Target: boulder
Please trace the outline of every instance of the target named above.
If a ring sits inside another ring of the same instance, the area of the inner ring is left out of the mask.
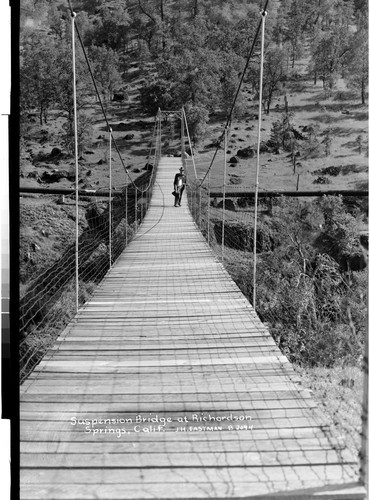
[[[49,184],[51,183],[55,183],[60,181],[60,179],[67,178],[68,178],[69,175],[67,171],[58,171],[56,170],[52,172],[46,172],[45,170],[41,177],[41,181]]]
[[[234,201],[231,199],[225,199],[225,209],[231,211],[236,211]],[[219,208],[223,209],[223,202],[222,200],[217,204],[217,208]]]
[[[132,140],[134,138],[134,134],[128,134],[122,139],[127,140]]]
[[[113,96],[112,101],[115,101],[120,102],[125,100],[126,98],[126,97],[125,93],[114,93]]]
[[[236,164],[240,162],[239,158],[236,156],[234,156],[230,158],[229,161],[230,164]]]
[[[247,147],[242,149],[239,149],[237,152],[237,156],[244,159],[253,158],[255,154],[255,150],[250,146]]]
[[[266,142],[261,142],[260,147],[260,153],[267,153],[271,152],[271,148],[268,146]]]
[[[230,248],[252,252],[253,252],[253,246],[254,230],[253,225],[248,225],[239,223],[225,222],[224,239],[224,244]],[[274,241],[269,231],[266,228],[260,227],[257,230],[257,253],[259,253],[273,250],[274,246]],[[217,221],[214,226],[214,231],[217,243],[222,244],[222,221]]]
[[[318,176],[313,182],[313,184],[329,184],[330,182],[330,181],[327,177],[323,176]]]
[[[32,178],[36,179],[40,176],[39,175],[37,171],[32,171],[34,172],[31,172],[27,174],[27,178]]]

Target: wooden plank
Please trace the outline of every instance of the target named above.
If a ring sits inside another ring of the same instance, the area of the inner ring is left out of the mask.
[[[22,441],[20,448],[21,453],[52,454],[58,453],[81,454],[114,454],[118,453],[137,454],[160,453],[164,450],[168,453],[201,453],[232,452],[236,451],[243,452],[259,452],[283,450],[288,451],[313,450],[332,450],[332,444],[328,438],[320,438],[311,438],[291,439],[284,439],[266,440],[262,443],[250,440],[217,440],[180,441],[163,443],[162,441],[138,441],[134,442],[121,440],[119,450],[115,441],[103,441],[99,442],[93,441],[66,441],[62,442],[44,441]]]
[[[274,466],[278,463],[280,467],[292,466],[321,465],[333,465],[339,462],[343,464],[354,463],[351,454],[348,450],[331,450],[266,451],[242,453],[238,452],[210,452],[202,451],[201,454],[192,452],[184,453],[169,452],[161,453],[146,454],[137,453],[133,454],[119,453],[111,453],[108,460],[106,454],[85,453],[81,458],[81,454],[59,452],[55,454],[51,453],[42,453],[22,454],[19,466],[27,468],[63,468],[80,467],[82,457],[86,468],[102,468],[106,469],[117,468],[182,467],[237,467]]]
[[[93,442],[109,442],[120,443],[119,446],[123,443],[158,442],[165,448],[169,442],[174,442],[178,443],[187,442],[191,443],[198,442],[210,442],[214,441],[221,442],[231,442],[236,441],[242,443],[245,441],[259,443],[263,449],[267,440],[273,442],[280,440],[294,439],[299,443],[305,439],[322,439],[327,438],[337,445],[337,440],[329,436],[322,426],[313,426],[311,421],[310,426],[273,428],[253,429],[253,432],[241,432],[240,430],[204,432],[191,432],[137,433],[125,434],[123,439],[118,440],[117,434],[109,433],[98,433],[94,435]],[[47,428],[42,424],[36,424],[34,427],[32,422],[26,421],[20,421],[20,428],[23,442],[29,441],[36,442],[52,441],[57,443],[64,442],[92,442],[91,434],[82,432],[72,425],[64,426],[47,424]]]

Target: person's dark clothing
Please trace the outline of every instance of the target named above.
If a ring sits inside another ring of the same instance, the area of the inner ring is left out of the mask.
[[[174,205],[177,206],[181,206],[181,201],[183,192],[185,188],[186,182],[186,176],[182,173],[180,172],[175,175],[174,184],[175,197],[175,201]]]

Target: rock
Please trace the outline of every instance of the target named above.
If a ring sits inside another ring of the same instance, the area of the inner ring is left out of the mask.
[[[122,131],[126,130],[127,127],[125,123],[121,122],[114,126],[114,128],[116,131]]]
[[[35,178],[35,179],[39,178],[39,175],[37,171],[33,171],[33,172],[28,173],[27,178]]]
[[[246,159],[249,158],[253,158],[255,154],[255,150],[250,146],[247,147],[239,150],[238,149],[237,156],[240,158]]]
[[[49,158],[54,158],[61,155],[62,153],[61,149],[60,149],[56,147],[54,147],[51,152],[49,156],[51,157]]]
[[[300,140],[306,140],[306,139],[298,130],[294,129],[292,129],[295,139]]]
[[[313,184],[329,184],[330,182],[330,181],[327,177],[323,176],[318,176],[313,182]]]
[[[122,139],[127,140],[132,140],[134,138],[134,134],[128,134]]]
[[[96,163],[99,165],[101,165],[105,163],[106,162],[102,159],[101,159]]]
[[[351,114],[349,113],[351,112],[347,109],[344,110],[343,109],[341,113],[347,115]]]
[[[302,132],[307,133],[313,133],[314,131],[314,127],[311,125],[307,125],[302,127]]]
[[[236,164],[240,162],[239,158],[235,156],[234,156],[230,158],[229,161],[230,164]]]
[[[41,181],[47,183],[55,183],[60,181],[60,179],[67,178],[68,178],[69,175],[67,171],[58,171],[56,170],[52,172],[46,172],[45,170],[41,177]]]
[[[341,167],[339,166],[330,166],[325,168],[316,170],[312,172],[314,174],[335,176],[339,175],[341,171]]]
[[[249,201],[248,197],[239,197],[241,198],[237,198],[237,203],[238,207],[243,208],[247,207],[250,204],[254,205],[254,202],[252,198],[250,203],[249,202]]]
[[[139,173],[141,170],[138,168],[136,168],[131,171],[134,173]]]
[[[89,170],[86,172],[86,176],[90,176],[92,172],[93,171]]]
[[[260,147],[260,153],[267,153],[271,152],[271,148],[268,146],[266,142],[261,142]]]
[[[126,99],[126,95],[123,93],[114,93],[113,96],[112,101],[115,101],[120,102],[125,100]]]
[[[31,242],[31,247],[32,251],[36,252],[36,251],[40,250],[40,248],[37,244],[33,242],[32,244]]]
[[[234,202],[232,199],[225,199],[225,210],[233,211],[235,212],[236,210]],[[217,208],[219,208],[223,209],[223,202],[222,200],[217,204]]]
[[[253,240],[254,230],[253,225],[249,225],[240,223],[235,223],[225,222],[224,238],[224,242],[226,246],[240,250],[245,250],[251,252],[253,251]],[[274,250],[275,244],[271,234],[265,227],[259,227],[257,230],[257,253]],[[220,244],[222,240],[222,221],[217,221],[214,226],[214,231],[217,242]]]

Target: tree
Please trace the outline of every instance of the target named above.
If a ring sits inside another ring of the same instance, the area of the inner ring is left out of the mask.
[[[204,106],[191,104],[190,103],[185,106],[185,109],[189,131],[190,136],[193,143],[195,145],[204,137],[206,130],[206,125],[208,121],[209,117],[208,110]]]
[[[45,37],[45,35],[35,32],[23,46],[21,54],[21,108],[28,110],[34,108],[38,108],[40,125],[47,121],[47,115],[49,110],[55,103],[57,99],[57,82],[59,73],[58,62],[58,48],[54,39]]]
[[[164,109],[164,110],[173,108],[176,106],[173,103],[173,96],[174,92],[173,87],[168,81],[160,79],[155,79],[157,80],[148,81],[142,86],[140,90],[141,104],[144,110],[148,113],[152,115],[156,114],[159,108]]]
[[[286,22],[283,33],[284,33],[284,41],[288,42],[288,46],[290,47],[290,55],[292,62],[292,68],[294,68],[296,59],[301,55],[302,49],[303,28],[304,24],[304,19],[299,0],[292,0],[289,8],[287,14]]]
[[[100,46],[104,45],[107,47],[117,51],[125,48],[128,41],[128,30],[130,25],[131,19],[127,9],[126,2],[117,0],[110,0],[101,4],[93,18],[93,27],[86,35],[85,45],[93,45]]]
[[[286,71],[284,63],[285,55],[283,49],[270,49],[266,55],[264,66],[263,85],[263,98],[266,114],[269,114],[271,103],[274,96],[277,93],[281,90],[281,84],[286,78]]]
[[[348,269],[353,268],[354,261],[363,258],[363,251],[360,243],[359,228],[364,222],[361,214],[352,215],[346,209],[342,197],[338,196],[323,196],[320,201],[320,208],[323,214],[324,222],[322,233],[316,241],[316,245],[321,252],[325,252],[338,262],[344,271],[348,271]]]
[[[331,151],[331,147],[333,140],[333,130],[330,126],[323,131],[324,138],[323,141],[322,141],[325,147],[325,152],[326,156],[329,156]]]
[[[86,147],[90,145],[93,130],[91,118],[84,113],[79,111],[77,122],[77,134],[78,150],[78,154],[81,155]],[[74,154],[75,147],[74,126],[74,122],[67,120],[63,125],[64,133],[62,137],[62,142],[63,144],[71,155]]]
[[[354,89],[360,93],[362,104],[365,104],[369,79],[368,77],[369,73],[369,66],[368,53],[369,49],[367,28],[361,27],[354,35],[352,40],[351,47],[348,53],[346,61],[347,63],[345,69],[345,78],[349,87]]]
[[[294,131],[293,118],[294,114],[290,112],[291,113],[284,113],[281,120],[273,121],[271,132],[271,140],[276,146],[278,148],[282,147],[283,149],[291,152],[295,149],[295,145],[296,141]]]
[[[119,62],[119,56],[117,52],[110,48],[103,46],[101,47],[93,46],[89,48],[89,57],[93,67],[94,76],[100,87],[103,94],[109,99],[111,99],[114,92],[119,86],[121,82],[121,77],[118,70]]]
[[[331,32],[322,32],[318,37],[313,48],[311,66],[316,77],[316,75],[322,80],[324,88],[332,91],[341,70],[346,56],[350,49],[348,35],[338,28],[336,28]]]

